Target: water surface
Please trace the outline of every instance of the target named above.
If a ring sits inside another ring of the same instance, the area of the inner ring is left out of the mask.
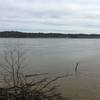
[[[2,58],[3,52],[4,50],[9,48],[10,49],[14,49],[12,48],[18,47],[24,50],[25,50],[26,54],[27,62],[28,60],[28,66],[24,69],[29,73],[43,73],[45,72],[53,74],[55,73],[59,74],[68,73],[73,73],[73,76],[70,77],[66,79],[63,79],[63,81],[60,81],[62,93],[67,96],[69,96],[75,99],[76,100],[99,100],[100,98],[100,55],[100,40],[98,39],[12,39],[3,38],[1,39],[0,40],[0,54]],[[79,66],[77,75],[74,74],[74,70],[76,62],[79,62],[80,64]]]

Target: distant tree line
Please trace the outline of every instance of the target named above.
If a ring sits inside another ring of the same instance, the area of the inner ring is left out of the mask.
[[[67,34],[67,37],[70,38],[100,38],[100,34]]]
[[[55,33],[29,33],[14,31],[2,31],[4,32],[0,32],[0,37],[3,38],[100,38],[100,34],[69,34]]]
[[[56,33],[27,33],[23,32],[11,31],[3,31],[5,32],[0,32],[0,37],[4,37],[7,38],[5,37],[10,38],[65,38],[68,36],[66,34]]]

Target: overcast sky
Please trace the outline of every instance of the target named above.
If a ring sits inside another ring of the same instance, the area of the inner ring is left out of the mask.
[[[16,31],[35,32],[56,32],[73,33],[100,33],[100,0],[0,0],[0,31]]]

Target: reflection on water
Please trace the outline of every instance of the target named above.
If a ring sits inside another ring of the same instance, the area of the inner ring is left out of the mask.
[[[73,73],[74,71],[76,62],[78,62],[80,63],[78,67],[77,75],[74,75],[66,79],[63,79],[63,81],[60,81],[61,87],[61,89],[64,95],[67,95],[75,99],[76,100],[78,99],[81,100],[82,97],[82,100],[99,100],[100,98],[99,93],[100,95],[100,40],[98,39],[0,39],[0,54],[2,59],[3,51],[7,49],[18,48],[25,50],[27,54],[26,55],[28,62],[29,66],[26,68],[25,68],[27,72],[32,73],[39,73],[43,72],[54,73]]]

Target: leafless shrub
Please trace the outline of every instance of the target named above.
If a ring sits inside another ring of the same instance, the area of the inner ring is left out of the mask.
[[[4,71],[4,75],[3,73],[4,79],[3,81],[7,84],[5,85],[8,87],[6,87],[8,91],[8,95],[9,94],[13,95],[16,99],[17,100],[68,100],[68,98],[64,99],[62,95],[60,95],[62,94],[57,92],[58,86],[56,83],[57,80],[62,78],[70,76],[68,74],[66,75],[62,75],[54,77],[53,78],[48,75],[48,73],[44,73],[40,74],[42,73],[37,74],[25,75],[25,73],[21,70],[25,65],[24,60],[25,62],[25,52],[21,52],[20,50],[11,50],[6,52],[5,53],[4,58],[4,62],[0,64],[0,66]]]

